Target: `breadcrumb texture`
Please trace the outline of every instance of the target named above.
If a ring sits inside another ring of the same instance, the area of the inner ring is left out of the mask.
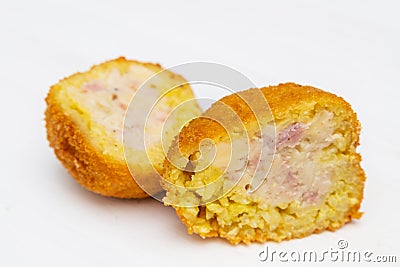
[[[89,71],[75,74],[62,80],[51,87],[46,99],[47,106],[45,117],[48,140],[57,157],[79,184],[89,190],[102,195],[120,198],[144,198],[149,196],[136,183],[130,173],[125,161],[122,141],[123,119],[131,98],[140,85],[150,77],[164,69],[160,65],[129,60],[122,57],[92,67]],[[148,92],[155,97],[172,84],[185,83],[184,78],[171,72],[166,71],[156,84],[152,85],[154,92]],[[163,120],[170,109],[177,105],[180,101],[193,98],[193,93],[188,85],[183,85],[181,89],[171,93],[170,100],[161,120]],[[164,157],[157,154],[162,152],[158,143],[151,148],[154,155],[149,155],[155,159],[155,170],[160,171]],[[145,166],[139,161],[131,164],[142,167],[142,177],[152,176],[150,168]],[[191,111],[194,115],[200,113],[200,108],[194,105]],[[162,190],[157,181],[152,185],[154,190]],[[175,128],[176,133],[180,130]]]
[[[198,171],[192,166],[191,171],[181,171],[166,158],[164,165],[162,185],[166,191],[165,204],[173,206],[182,222],[186,225],[190,234],[195,233],[204,238],[218,236],[226,239],[233,244],[284,240],[303,237],[326,230],[334,231],[353,219],[358,219],[363,215],[359,210],[363,195],[365,174],[360,165],[361,157],[356,150],[359,144],[360,124],[355,113],[349,104],[343,98],[316,88],[289,83],[257,89],[251,89],[225,97],[215,103],[205,112],[203,117],[195,119],[182,129],[169,150],[168,158],[172,159],[180,153],[189,160],[198,157],[200,144],[203,139],[213,140],[217,147],[243,139],[245,134],[257,148],[260,134],[255,115],[243,99],[251,99],[256,106],[265,104],[260,96],[260,91],[268,102],[272,115],[265,113],[258,118],[267,128],[272,126],[276,129],[275,152],[274,159],[269,173],[261,187],[253,193],[248,192],[249,184],[252,178],[251,172],[244,171],[242,179],[226,194],[207,203],[207,199],[211,199],[222,192],[226,182],[233,179],[235,172],[224,173],[224,169],[214,165]],[[215,121],[221,120],[224,125],[235,124],[238,119],[223,112],[223,106],[229,106],[243,123],[246,133],[238,131],[228,139],[229,127],[223,127]],[[222,175],[225,182],[215,182],[206,192],[202,191],[196,192],[177,189],[174,185],[189,188],[209,184]],[[244,166],[251,169],[252,157],[251,152],[238,159],[238,170]],[[207,204],[195,206],[200,199]],[[170,203],[183,203],[176,205]]]

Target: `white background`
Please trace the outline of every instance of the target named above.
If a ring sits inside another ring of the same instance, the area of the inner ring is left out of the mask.
[[[265,266],[269,263],[258,261],[258,255],[267,244],[271,249],[290,250],[314,249],[320,252],[337,247],[336,242],[342,238],[348,241],[349,249],[372,252],[400,257],[398,224],[400,220],[398,209],[400,186],[399,97],[400,51],[400,5],[398,1],[233,1],[116,1],[2,1],[0,2],[1,162],[0,185],[0,266],[152,266]],[[189,61],[210,61],[225,64],[244,72],[258,87],[288,81],[312,85],[336,93],[352,103],[363,125],[360,150],[363,156],[363,166],[368,176],[362,209],[365,213],[361,220],[351,223],[334,233],[329,232],[287,242],[232,246],[220,239],[205,240],[189,235],[172,210],[153,200],[120,200],[98,196],[83,189],[71,178],[56,159],[46,140],[44,124],[45,97],[49,87],[60,79],[75,72],[87,70],[90,66],[120,56],[145,61],[158,62],[166,67]]]

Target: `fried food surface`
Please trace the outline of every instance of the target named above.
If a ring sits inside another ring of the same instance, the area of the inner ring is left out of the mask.
[[[159,73],[159,79],[147,89],[149,98],[156,99],[166,91],[177,84],[184,84],[178,89],[171,93],[165,98],[164,105],[158,109],[155,118],[158,123],[150,122],[150,130],[158,130],[170,111],[183,100],[195,98],[193,93],[183,77],[168,71],[164,71],[160,65],[129,60],[121,57],[92,67],[89,71],[75,74],[62,80],[51,88],[46,98],[47,108],[45,112],[45,117],[48,140],[56,155],[69,172],[81,185],[89,190],[102,195],[123,198],[144,198],[149,196],[137,184],[130,173],[125,161],[122,134],[125,113],[132,98],[141,84],[154,75]],[[132,163],[133,167],[139,166],[141,178],[151,177],[155,174],[153,168],[160,171],[164,157],[160,142],[156,140],[149,144],[149,156],[152,160],[153,166],[144,163],[139,159]],[[201,112],[196,103],[180,115],[177,120],[184,120]],[[182,122],[178,122],[171,128],[170,135],[176,134],[179,130],[175,127]],[[156,181],[149,185],[155,190],[162,190]],[[147,114],[136,114],[141,117]]]
[[[252,89],[222,98],[203,114],[204,117],[193,120],[182,130],[170,148],[168,158],[164,161],[163,186],[166,191],[165,203],[173,206],[190,233],[197,233],[203,238],[217,236],[227,239],[233,244],[254,242],[277,241],[301,237],[327,230],[335,230],[351,220],[360,218],[362,214],[359,210],[363,195],[365,174],[360,165],[361,157],[356,150],[359,143],[360,124],[350,105],[342,98],[330,93],[308,86],[302,86],[292,83],[288,83],[257,89]],[[226,163],[221,163],[217,153],[216,164],[197,170],[193,163],[190,172],[178,168],[168,160],[176,158],[178,153],[189,159],[198,158],[201,142],[205,139],[212,140],[218,150],[230,146],[238,148],[240,143],[248,145],[249,150],[241,149],[243,153],[232,159],[234,168],[226,168]],[[258,149],[268,153],[276,152],[270,170],[264,182],[258,190],[250,194],[248,190],[258,158],[254,151]],[[254,107],[263,105],[265,100],[259,97],[261,92],[269,104],[271,113],[265,112],[255,116]],[[268,138],[269,128],[274,128],[276,132],[273,147],[268,147],[262,138]],[[237,125],[239,117],[245,131],[230,129],[230,125]],[[232,181],[237,182],[231,191],[225,193],[224,188]],[[205,185],[210,186],[205,190],[181,190]],[[236,115],[229,116],[224,110],[227,105]],[[246,103],[245,99],[253,101],[251,107]],[[207,203],[200,205],[195,203]]]

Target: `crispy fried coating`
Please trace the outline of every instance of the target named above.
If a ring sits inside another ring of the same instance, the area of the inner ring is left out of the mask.
[[[243,99],[252,99],[256,106],[265,104],[260,95],[260,91],[268,103],[272,114],[264,113],[258,118],[265,122],[273,121],[277,128],[277,135],[281,136],[298,130],[298,135],[304,134],[305,138],[297,137],[296,143],[276,144],[282,147],[277,150],[270,174],[266,177],[268,182],[263,184],[258,195],[247,193],[248,184],[239,182],[229,193],[207,204],[191,207],[172,205],[181,220],[187,227],[190,234],[195,233],[204,238],[218,236],[226,239],[233,244],[284,240],[303,237],[326,230],[336,230],[353,219],[359,219],[362,214],[359,210],[363,196],[365,174],[360,165],[361,155],[355,150],[359,144],[360,124],[355,113],[348,102],[338,96],[310,86],[303,86],[292,83],[287,83],[258,89],[251,89],[225,97],[214,104],[201,117],[190,122],[179,134],[170,149],[168,158],[175,158],[179,152],[184,157],[189,159],[199,152],[200,141],[207,138],[214,141],[216,145],[231,142],[228,138],[227,128],[222,127],[218,120],[222,121],[226,125],[236,124],[237,117],[227,115],[223,110],[224,105],[230,107],[240,119],[252,139],[256,134],[258,125],[253,111]],[[212,168],[190,173],[177,169],[167,158],[164,163],[163,175],[164,179],[163,186],[167,192],[165,200],[166,204],[179,202],[196,203],[196,198],[207,198],[200,190],[196,195],[175,189],[171,184],[175,184],[186,187],[192,187],[221,174],[218,168]],[[301,174],[306,165],[313,160],[313,170],[317,170],[321,177],[313,177],[314,183],[310,185],[301,184],[308,178]],[[292,197],[299,188],[306,190],[300,197]],[[312,143],[313,136],[322,140]],[[215,192],[220,192],[221,188],[216,185]],[[291,138],[281,138],[283,143]],[[228,173],[228,179],[233,177]],[[299,125],[303,125],[301,132]],[[277,190],[279,186],[284,189]]]
[[[130,173],[124,157],[122,137],[122,132],[124,116],[131,98],[140,85],[154,74],[161,72],[163,68],[157,64],[139,62],[121,57],[92,67],[89,71],[82,73],[77,73],[64,79],[52,86],[46,98],[47,108],[45,112],[45,117],[48,140],[57,157],[79,184],[89,190],[102,195],[120,198],[144,198],[149,197],[135,181]],[[151,85],[150,93],[155,96],[162,93],[169,84],[180,83],[185,83],[184,78],[167,70],[159,80],[159,84]],[[193,98],[193,93],[188,85],[184,85],[180,90],[171,94],[168,110],[171,109],[181,101]],[[155,168],[159,172],[165,155],[159,155],[161,149],[153,149],[151,153],[157,160]],[[154,175],[148,168],[140,168],[141,178],[145,179]],[[162,190],[159,183],[155,181],[148,185],[155,190]],[[193,105],[191,112],[195,114],[202,112],[197,105]],[[132,165],[143,166],[140,159]],[[161,144],[156,144],[152,147],[157,147]]]

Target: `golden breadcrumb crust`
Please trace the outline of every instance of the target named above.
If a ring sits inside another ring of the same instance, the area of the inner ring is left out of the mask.
[[[251,99],[255,101],[251,104],[256,106],[258,101],[260,105],[264,105],[266,101],[260,98],[259,89],[261,91],[268,103],[274,120],[278,121],[288,116],[288,111],[301,112],[303,106],[313,105],[317,103],[323,107],[327,107],[337,115],[344,115],[349,118],[352,126],[352,139],[351,144],[355,149],[359,144],[359,136],[361,127],[356,114],[352,109],[350,104],[340,97],[328,92],[309,86],[303,86],[293,83],[285,83],[275,86],[271,86],[258,89],[251,89],[238,93],[246,96],[246,99]],[[188,157],[193,153],[197,151],[201,140],[208,137],[216,142],[225,138],[227,134],[226,130],[213,120],[202,117],[193,120],[185,127],[181,131],[172,145],[168,153],[168,159],[180,151],[184,157]],[[232,108],[240,118],[247,130],[254,128],[254,122],[256,119],[253,112],[238,94],[234,94],[225,97],[212,105],[203,115],[224,120],[225,125],[236,118],[227,118],[223,112],[218,102],[221,102]],[[359,181],[361,193],[358,199],[358,203],[351,208],[339,223],[329,225],[326,230],[334,231],[353,219],[357,219],[361,218],[362,214],[359,210],[363,196],[364,182],[366,178],[365,173],[360,165],[361,157],[355,150],[350,152],[355,159],[357,172],[356,175]],[[249,239],[245,236],[239,235],[233,239],[228,239],[233,245],[242,242],[249,244],[250,242],[281,241],[285,239],[274,239],[257,229],[255,238]],[[183,216],[183,209],[179,207],[174,207],[178,216],[187,227],[190,234],[194,232],[191,222]],[[168,177],[168,173],[175,167],[166,159],[164,163],[163,177]],[[202,234],[202,238],[209,237],[216,237],[220,235],[217,231],[213,230],[206,234]],[[314,231],[295,238],[300,238],[313,233],[319,233],[326,229],[318,229]]]
[[[77,181],[81,185],[87,189],[96,193],[106,196],[111,196],[121,198],[144,198],[148,195],[134,182],[127,166],[124,162],[114,160],[113,158],[103,155],[98,151],[88,142],[75,123],[70,117],[65,115],[50,93],[46,99],[48,106],[46,112],[46,119],[47,137],[57,157],[69,172]]]
[[[310,86],[303,86],[292,83],[287,83],[276,86],[266,87],[259,89],[255,88],[227,96],[212,105],[208,110],[203,113],[202,117],[196,119],[190,122],[179,134],[179,141],[178,146],[174,145],[169,152],[172,154],[176,153],[179,148],[184,156],[188,156],[196,150],[201,140],[208,138],[217,141],[226,136],[226,129],[216,122],[215,117],[227,125],[236,123],[236,117],[230,117],[226,115],[226,110],[221,108],[219,101],[230,107],[243,123],[246,129],[254,128],[256,118],[252,109],[258,105],[265,105],[265,101],[267,101],[274,120],[278,121],[285,118],[288,114],[288,110],[296,110],[301,111],[300,106],[315,103],[327,106],[334,109],[335,113],[351,114],[351,120],[353,127],[353,141],[355,146],[358,146],[358,142],[360,130],[360,125],[356,115],[349,104],[344,99],[333,94]],[[251,99],[251,108],[244,99]],[[261,99],[260,89],[265,99]],[[171,166],[166,160],[166,167]],[[205,118],[208,116],[214,119]],[[270,115],[264,112],[266,116]]]
[[[149,196],[135,183],[124,160],[116,159],[109,155],[104,155],[97,149],[92,144],[78,126],[71,116],[68,116],[62,106],[62,99],[58,99],[57,94],[67,86],[81,87],[83,81],[95,78],[108,69],[113,68],[118,68],[121,72],[125,72],[133,64],[141,65],[156,72],[163,70],[159,64],[146,63],[130,60],[121,57],[116,59],[94,66],[87,72],[83,73],[77,73],[60,81],[59,83],[51,87],[49,92],[46,98],[47,108],[45,112],[45,117],[47,133],[47,138],[57,157],[69,172],[77,181],[81,185],[89,190],[102,195],[120,198],[145,198]]]

